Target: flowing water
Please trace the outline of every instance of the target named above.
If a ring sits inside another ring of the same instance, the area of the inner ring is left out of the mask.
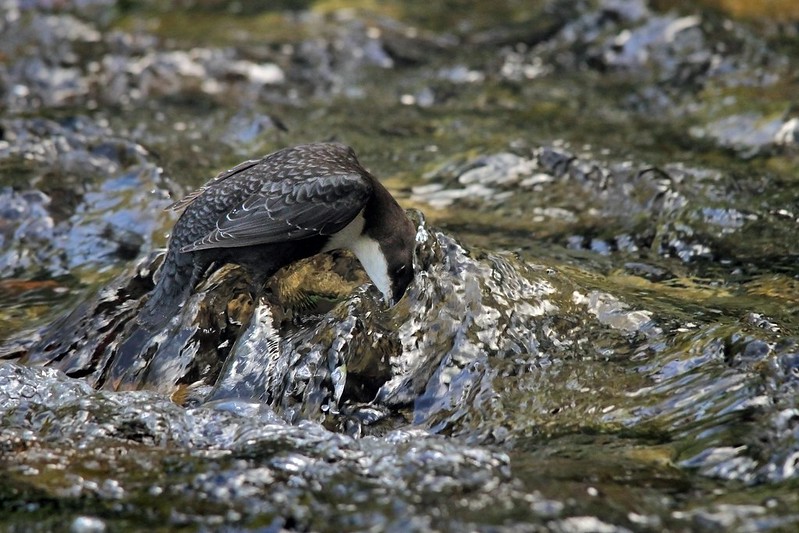
[[[794,4],[774,2],[760,12],[734,0],[694,3],[658,1],[423,2],[186,2],[168,11],[158,3],[93,0],[73,4],[0,1],[0,452],[0,527],[10,531],[226,529],[333,531],[578,531],[795,530],[799,523],[799,245],[799,119],[795,107],[798,40]],[[407,208],[417,226],[416,277],[403,301],[388,310],[349,254],[319,256],[280,272],[259,295],[251,295],[246,273],[230,265],[207,277],[178,315],[155,336],[137,337],[131,325],[152,288],[172,216],[164,207],[226,167],[286,145],[334,139],[349,144]]]

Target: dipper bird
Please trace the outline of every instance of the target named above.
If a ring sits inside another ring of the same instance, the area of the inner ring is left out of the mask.
[[[230,262],[243,266],[251,273],[255,286],[259,287],[279,269],[295,261],[329,250],[344,248],[352,251],[389,306],[399,301],[413,277],[413,257],[416,228],[392,196],[359,162],[352,148],[336,143],[317,143],[282,149],[259,160],[246,161],[221,174],[170,207],[175,210],[185,209],[173,229],[158,281],[143,313],[145,324],[156,325],[173,316],[190,295],[193,288],[210,267]]]

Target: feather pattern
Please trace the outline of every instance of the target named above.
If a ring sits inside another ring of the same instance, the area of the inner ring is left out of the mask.
[[[232,248],[292,241],[315,236],[328,236],[344,228],[363,209],[373,190],[372,183],[359,167],[353,167],[342,164],[334,166],[308,164],[308,158],[301,161],[283,161],[277,166],[267,158],[252,164],[242,165],[213,179],[184,205],[188,205],[201,194],[210,206],[215,205],[215,196],[222,194],[228,202],[231,196],[225,193],[227,182],[235,182],[238,191],[244,191],[235,205],[227,205],[209,232],[181,246],[181,253],[214,248]]]
[[[399,300],[413,277],[413,257],[416,229],[387,190],[362,167],[352,149],[338,143],[320,143],[283,149],[256,160],[249,160],[219,174],[203,186],[172,205],[175,210],[184,209],[171,233],[168,250],[154,291],[139,316],[143,325],[152,330],[179,312],[199,280],[213,267],[230,262],[241,265],[250,272],[255,289],[282,267],[325,250],[348,248],[355,253],[388,302]]]
[[[258,164],[262,160],[247,160],[226,171],[219,174],[201,187],[191,192],[181,199],[169,205],[165,210],[180,211],[185,208],[200,196],[207,190],[217,184],[232,176],[250,168]]]

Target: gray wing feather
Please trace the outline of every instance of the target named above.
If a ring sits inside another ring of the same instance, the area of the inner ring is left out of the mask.
[[[191,192],[181,199],[168,206],[165,210],[179,211],[185,208],[205,192],[209,188],[223,181],[260,163],[262,160],[249,160],[241,163],[232,168],[217,175],[201,187]]]
[[[182,248],[183,252],[214,248],[247,246],[291,241],[321,235],[330,235],[344,228],[363,208],[372,191],[370,182],[361,174],[334,175],[298,180],[289,178],[267,182],[259,192],[249,197],[218,221],[215,229],[202,238]]]

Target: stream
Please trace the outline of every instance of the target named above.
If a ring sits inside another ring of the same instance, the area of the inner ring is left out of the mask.
[[[480,2],[187,1],[168,8],[154,0],[69,2],[0,0],[0,472],[0,529],[8,531],[562,531],[793,531],[799,527],[799,213],[799,12],[791,1],[755,4],[730,0],[555,0]],[[246,271],[228,264],[202,280],[180,312],[154,336],[134,340],[135,358],[121,348],[152,288],[175,215],[165,208],[228,167],[286,146],[317,141],[346,142],[407,210],[416,227],[415,279],[398,305],[388,309],[351,254],[324,254],[283,269],[253,296]]]

